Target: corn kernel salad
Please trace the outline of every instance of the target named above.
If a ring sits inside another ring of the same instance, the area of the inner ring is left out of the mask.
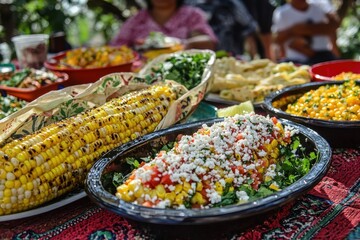
[[[351,72],[343,72],[333,77],[332,78],[332,79],[337,80],[360,80],[360,74],[355,73]]]
[[[313,151],[309,156],[301,155],[303,150],[299,140],[293,137],[297,131],[286,125],[285,129],[277,119],[253,114],[239,115],[226,118],[221,122],[209,126],[205,125],[192,135],[181,135],[170,150],[163,150],[159,152],[148,162],[142,162],[116,190],[115,196],[125,201],[149,207],[182,209],[187,208],[209,208],[242,203],[268,195],[280,190],[294,182],[309,171],[312,163],[317,157]]]
[[[93,68],[113,66],[128,63],[134,60],[136,56],[134,52],[127,46],[123,45],[124,46],[117,47],[105,46],[99,47],[79,48],[67,51],[66,56],[60,60],[59,68],[65,68],[65,69],[70,67],[75,68]]]
[[[320,86],[318,89],[310,90],[297,99],[294,103],[288,105],[286,111],[287,113],[299,116],[307,117],[325,120],[344,121],[360,121],[360,86],[354,81],[347,81],[342,84],[338,85],[337,84]]]

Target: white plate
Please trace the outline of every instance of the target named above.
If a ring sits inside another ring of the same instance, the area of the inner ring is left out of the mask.
[[[57,201],[52,201],[49,203],[41,206],[37,208],[22,212],[6,215],[0,216],[0,222],[15,220],[33,216],[48,212],[66,205],[70,203],[74,202],[86,196],[86,194],[84,190],[83,189],[79,189],[74,191],[63,197]]]

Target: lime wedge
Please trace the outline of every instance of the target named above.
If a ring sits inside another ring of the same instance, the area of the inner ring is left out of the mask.
[[[254,112],[254,108],[252,103],[251,101],[247,101],[236,105],[230,106],[225,108],[221,108],[217,110],[217,113],[218,117],[224,117],[233,116],[237,114],[244,114]]]

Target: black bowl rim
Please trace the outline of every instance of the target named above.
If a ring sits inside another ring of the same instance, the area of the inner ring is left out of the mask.
[[[338,85],[342,84],[347,81],[331,80],[333,81],[319,82],[311,82],[303,84],[287,87],[280,90],[274,92],[265,97],[264,101],[263,106],[268,113],[274,114],[280,118],[290,119],[297,122],[305,124],[310,124],[316,126],[330,128],[360,128],[360,121],[344,121],[324,120],[299,116],[292,114],[287,113],[279,108],[275,108],[272,104],[275,100],[281,97],[286,94],[292,94],[301,93],[302,90],[308,89],[314,89],[326,85]],[[360,79],[355,82],[360,86]]]
[[[201,209],[168,209],[150,208],[129,203],[119,199],[114,195],[106,191],[103,187],[101,181],[101,175],[107,165],[113,161],[125,151],[145,142],[154,139],[172,132],[186,128],[198,127],[204,124],[211,124],[222,120],[222,117],[210,120],[181,124],[146,135],[110,151],[97,161],[90,170],[85,181],[85,189],[90,199],[100,206],[116,213],[123,217],[137,221],[155,224],[176,225],[199,225],[245,218],[264,213],[279,207],[289,202],[303,194],[317,184],[325,175],[330,166],[331,158],[332,154],[330,146],[327,141],[316,132],[304,126],[285,119],[279,119],[282,123],[299,129],[299,134],[303,135],[314,143],[316,148],[319,152],[319,159],[308,173],[296,182],[283,190],[256,201],[246,203],[238,205],[233,205],[219,208]]]

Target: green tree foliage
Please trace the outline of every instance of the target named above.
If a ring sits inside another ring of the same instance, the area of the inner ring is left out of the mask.
[[[77,47],[90,44],[91,46],[94,39],[101,39],[97,42],[101,44],[107,43],[118,31],[121,26],[122,22],[132,15],[139,9],[144,6],[143,0],[10,0],[6,1],[0,1],[0,43],[5,41],[11,45],[11,37],[19,34],[42,33],[52,34],[58,32],[65,32],[68,40],[72,46]],[[359,0],[355,1],[349,0],[333,0],[340,6],[339,11],[340,18],[344,16],[338,35],[338,44],[344,58],[360,58],[360,33],[357,28],[360,24],[360,4]]]
[[[28,34],[43,33],[52,34],[58,32],[65,32],[70,43],[75,46],[79,46],[86,45],[94,36],[99,35],[102,37],[104,42],[108,42],[113,35],[118,29],[120,24],[141,7],[136,1],[122,0],[50,0],[16,0],[12,1],[0,1],[0,42],[5,41],[11,45],[11,37],[20,34]]]
[[[356,59],[360,59],[360,33],[359,29],[360,23],[360,4],[358,0],[354,7],[350,8],[348,13],[342,22],[342,26],[338,29],[338,45],[342,54],[342,58]]]

